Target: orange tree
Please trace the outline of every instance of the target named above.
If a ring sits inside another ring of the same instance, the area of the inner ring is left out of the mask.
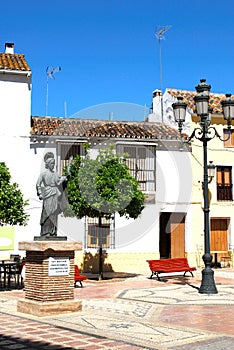
[[[104,150],[100,150],[96,159],[91,158],[89,152],[85,158],[77,156],[71,165],[69,175],[69,179],[67,187],[69,206],[73,213],[78,218],[83,218],[84,216],[93,217],[105,217],[110,218],[112,214],[118,212],[120,216],[124,216],[127,218],[132,218],[136,219],[141,213],[144,208],[144,194],[138,189],[139,185],[136,179],[131,175],[129,170],[125,164],[125,158],[115,153],[109,148]]]
[[[23,195],[19,188],[17,183],[11,183],[11,176],[9,170],[4,162],[0,162],[0,226],[7,225],[26,225],[28,216],[25,212],[25,206],[29,203],[23,199]]]
[[[110,218],[115,213],[119,213],[120,216],[136,219],[142,212],[144,208],[144,203],[145,195],[138,189],[139,185],[136,179],[131,175],[129,170],[125,163],[125,157],[114,153],[113,148],[100,150],[95,160],[90,157],[90,151],[87,152],[87,155],[84,159],[77,155],[70,167],[67,189],[70,212],[78,218],[88,217],[99,218],[100,223],[102,217]],[[64,215],[69,215],[68,212]]]

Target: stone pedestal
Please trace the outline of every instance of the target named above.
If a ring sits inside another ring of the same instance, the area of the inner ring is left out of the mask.
[[[18,301],[17,307],[17,311],[32,314],[39,316],[45,316],[68,312],[80,311],[82,307],[81,300],[74,300],[74,255],[76,250],[81,250],[83,245],[79,242],[59,241],[25,241],[23,242],[19,242],[19,250],[26,250],[26,264],[25,287],[25,298]]]

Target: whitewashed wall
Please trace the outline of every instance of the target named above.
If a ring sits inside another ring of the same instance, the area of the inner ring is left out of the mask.
[[[32,173],[32,169],[34,169],[33,160],[31,156],[29,135],[30,131],[31,105],[31,75],[19,74],[0,73],[0,94],[1,96],[0,111],[1,126],[0,131],[0,161],[5,162],[10,171],[12,178],[12,182],[17,182],[24,195],[24,199],[30,199],[31,195]],[[15,252],[18,248],[18,240],[20,239],[29,237],[28,231],[21,227],[15,227]]]
[[[22,240],[33,240],[34,236],[40,235],[40,218],[42,203],[38,198],[36,192],[36,182],[40,173],[44,168],[44,161],[43,159],[45,152],[50,151],[56,152],[56,145],[47,144],[40,148],[30,148],[30,139],[31,93],[31,78],[24,76],[8,76],[8,81],[0,75],[0,91],[2,98],[0,106],[1,129],[0,134],[0,160],[5,161],[12,175],[12,180],[18,183],[21,190],[23,191],[25,199],[29,199],[29,205],[27,209],[30,219],[26,227],[15,227],[15,252],[18,252],[18,242]],[[131,219],[127,220],[116,215],[115,232],[115,243],[116,251],[144,252],[153,251],[159,251],[159,222],[160,212],[166,211],[171,212],[186,212],[188,207],[191,193],[190,183],[191,177],[191,170],[189,166],[190,162],[188,152],[170,151],[169,149],[165,151],[157,151],[156,198],[156,203],[146,206],[141,216],[135,220]],[[59,224],[58,235],[67,236],[69,240],[79,240],[84,241],[84,220],[78,220],[74,218],[65,218],[62,214],[59,219]]]

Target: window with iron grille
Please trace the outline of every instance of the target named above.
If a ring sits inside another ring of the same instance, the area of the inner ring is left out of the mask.
[[[155,146],[143,146],[121,145],[117,145],[117,151],[121,154],[127,154],[126,165],[129,169],[131,174],[138,182],[140,186],[140,190],[144,191],[151,192],[155,191],[155,150]]]
[[[81,155],[81,145],[76,143],[72,144],[73,143],[62,143],[58,145],[58,172],[62,175],[64,167],[68,165],[69,159],[72,155],[74,157],[78,155]]]
[[[113,233],[111,227],[112,227],[111,223],[112,219],[108,219],[103,217],[101,218],[87,218],[87,224],[86,222],[87,228],[87,248],[100,248],[98,247],[107,248],[113,248]]]
[[[233,200],[232,187],[232,167],[230,166],[217,166],[217,200],[220,201],[231,201]]]

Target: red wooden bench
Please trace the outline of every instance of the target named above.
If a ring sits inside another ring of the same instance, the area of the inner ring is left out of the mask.
[[[188,263],[187,258],[172,258],[170,259],[151,260],[147,260],[149,266],[152,273],[150,277],[151,278],[152,278],[154,274],[158,279],[159,281],[160,279],[159,274],[164,273],[180,272],[184,272],[184,277],[186,274],[186,272],[190,272],[193,277],[193,273],[191,272],[196,270],[196,267],[190,267]]]
[[[84,275],[80,275],[80,271],[78,265],[74,265],[74,287],[76,287],[76,283],[79,282],[81,287],[83,287],[82,282],[83,281],[87,279],[88,278]]]

